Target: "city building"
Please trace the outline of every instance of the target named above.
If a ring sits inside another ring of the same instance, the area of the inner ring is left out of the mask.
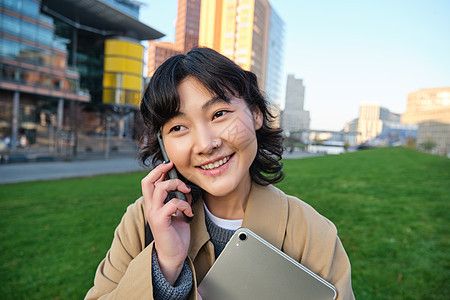
[[[370,141],[370,146],[401,146],[409,144],[410,145],[414,144],[417,137],[418,131],[418,125],[412,124],[403,124],[399,122],[384,122],[382,132]]]
[[[427,121],[419,124],[418,128],[416,144],[419,149],[429,150],[433,153],[450,158],[450,124],[431,121]],[[425,146],[428,144],[430,146]],[[430,149],[426,148],[430,147]]]
[[[40,12],[40,1],[28,0],[19,0],[9,1],[5,0],[0,2],[0,123],[0,136],[14,149],[36,143],[38,139],[39,124],[46,124],[51,121],[46,113],[49,106],[53,106],[56,112],[55,104],[60,99],[86,102],[92,100],[88,90],[80,88],[80,75],[77,70],[68,66],[67,59],[66,41],[54,35],[55,25],[52,18]],[[54,122],[61,126],[62,120],[54,118]]]
[[[175,32],[175,46],[181,51],[185,53],[194,48],[198,46],[199,35],[200,15],[201,0],[178,0],[178,9],[176,25]]]
[[[268,96],[269,100],[275,101],[280,100],[280,91],[284,53],[284,24],[282,20],[276,13],[267,0],[226,0],[202,0],[200,22],[199,45],[212,48],[234,61],[243,68],[257,74],[259,86]],[[268,85],[269,76],[271,81],[276,78],[272,85]]]
[[[303,80],[295,78],[294,74],[289,74],[287,80],[286,86],[286,90],[285,105],[282,118],[282,127],[285,132],[294,132],[299,131],[306,130],[310,129],[310,116],[309,111],[304,111],[304,104],[305,88],[303,84]]]
[[[393,124],[400,124],[400,115],[391,112],[386,108],[374,103],[362,103],[360,106],[360,110],[358,122],[358,127],[357,131],[361,134],[358,137],[358,143],[363,143],[376,137],[381,133],[386,126],[390,126]]]
[[[138,21],[140,3],[130,0],[2,0],[0,8],[0,70],[0,137],[7,138],[13,151],[19,146],[31,145],[44,146],[50,151],[59,150],[63,142],[75,149],[85,134],[97,135],[106,133],[106,119],[101,115],[107,110],[111,112],[112,120],[110,126],[113,133],[122,136],[130,133],[134,117],[143,87],[143,47],[139,41],[160,38],[163,34]],[[93,142],[92,147],[100,143]],[[23,144],[17,143],[24,140]]]
[[[413,92],[408,95],[406,112],[401,117],[402,123],[409,124],[418,124],[418,129],[416,145],[420,146],[426,143],[434,143],[436,148],[432,149],[435,153],[449,157],[450,155],[450,87],[436,88],[423,89]]]
[[[166,60],[170,57],[182,53],[176,46],[174,43],[166,42],[160,42],[150,41],[148,45],[147,58],[147,77],[152,77],[157,68]]]
[[[272,7],[270,13],[270,22],[268,42],[268,49],[266,73],[265,92],[266,96],[272,103],[278,107],[282,101],[282,91],[284,68],[284,23],[282,19]]]
[[[346,132],[357,132],[358,128],[358,123],[359,119],[357,118],[356,118],[345,124],[343,131]]]
[[[417,124],[428,121],[449,124],[450,122],[450,87],[446,87],[444,88],[434,88],[424,89],[408,94],[406,112],[401,117],[402,123],[409,124]]]
[[[175,43],[153,41],[149,41],[148,57],[147,64],[148,67],[147,74],[150,78],[156,69],[166,60],[170,57],[177,54],[186,53],[199,45],[199,32],[200,16],[201,0],[178,0],[178,6],[177,19],[175,29]]]

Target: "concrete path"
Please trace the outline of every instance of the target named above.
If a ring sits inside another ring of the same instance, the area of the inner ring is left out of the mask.
[[[91,160],[64,162],[44,162],[34,163],[6,164],[0,165],[0,184],[56,179],[82,177],[106,174],[123,173],[144,170],[136,159],[132,158],[113,158],[115,159],[103,160]]]
[[[312,157],[317,156],[321,156],[324,154],[312,153],[298,151],[294,151],[296,152],[284,152],[283,155],[283,159],[295,159]]]
[[[85,177],[96,175],[124,173],[144,170],[137,159],[129,157],[118,157],[107,160],[96,157],[92,157],[92,159],[82,160],[78,160],[67,162],[62,161],[52,162],[34,162],[10,164],[0,164],[0,184],[36,181],[68,178]],[[290,153],[286,152],[283,156],[284,159],[288,159],[305,158],[318,155],[304,152],[296,152]]]

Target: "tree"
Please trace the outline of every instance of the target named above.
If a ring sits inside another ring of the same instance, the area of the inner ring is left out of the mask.
[[[437,145],[436,142],[435,142],[431,140],[427,140],[419,145],[421,149],[422,149],[427,152],[431,152],[435,149]]]
[[[414,138],[410,137],[406,140],[406,141],[404,146],[408,148],[410,148],[415,149],[416,147],[416,140]]]

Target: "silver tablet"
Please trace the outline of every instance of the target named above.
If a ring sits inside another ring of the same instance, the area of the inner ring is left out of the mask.
[[[234,234],[214,264],[198,287],[199,292],[204,299],[224,300],[235,299],[308,299],[326,300],[336,299],[337,289],[329,283],[248,229],[240,228]]]

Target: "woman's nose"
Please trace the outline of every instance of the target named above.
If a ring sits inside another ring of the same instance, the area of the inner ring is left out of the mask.
[[[220,138],[211,130],[207,128],[204,127],[199,130],[197,130],[197,134],[194,137],[195,152],[198,154],[204,154],[208,155],[214,152],[214,150],[219,148],[220,147],[222,143]]]

